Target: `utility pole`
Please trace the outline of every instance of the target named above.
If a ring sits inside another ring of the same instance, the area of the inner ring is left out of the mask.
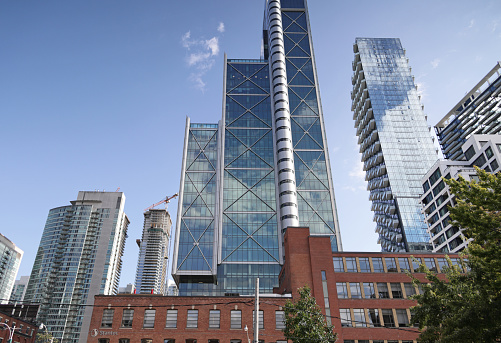
[[[258,340],[259,334],[259,278],[256,278],[255,295],[255,301],[254,330],[254,343],[259,343],[259,338]]]

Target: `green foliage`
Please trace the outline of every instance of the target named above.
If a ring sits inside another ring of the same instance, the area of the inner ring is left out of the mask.
[[[455,194],[457,205],[450,209],[453,224],[463,229],[466,237],[473,240],[463,254],[469,258],[461,268],[457,266],[450,268],[446,271],[447,282],[441,280],[424,266],[420,267],[432,285],[422,284],[423,294],[415,296],[419,304],[413,308],[413,322],[418,323],[421,329],[420,342],[495,342],[501,340],[501,259],[500,255],[501,239],[501,173],[493,175],[476,168],[480,180],[468,182],[461,177],[457,180],[444,180],[451,187],[451,193]],[[467,267],[468,272],[464,274],[463,267]],[[414,279],[414,283],[419,284],[418,280]]]
[[[37,333],[35,341],[35,343],[58,343],[59,341],[58,339],[53,337],[49,332],[45,331],[43,332],[41,332]]]
[[[337,334],[333,332],[333,326],[328,324],[320,309],[316,303],[315,298],[311,296],[311,292],[310,287],[306,286],[299,289],[299,299],[295,302],[287,301],[285,305],[285,328],[283,329],[284,335],[288,340],[291,340],[295,343],[336,342],[337,338]]]

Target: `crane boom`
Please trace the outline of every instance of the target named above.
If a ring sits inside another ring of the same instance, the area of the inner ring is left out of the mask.
[[[178,196],[178,193],[175,194],[171,196],[166,196],[166,198],[150,206],[143,211],[146,212],[151,209],[152,209],[161,204],[164,203],[168,204],[170,201],[172,199]]]

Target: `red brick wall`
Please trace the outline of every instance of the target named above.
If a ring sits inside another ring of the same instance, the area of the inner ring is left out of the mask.
[[[36,336],[38,328],[34,323],[28,322],[11,316],[0,312],[0,322],[7,324],[10,327],[16,326],[17,329],[14,332],[13,337],[13,343],[34,343]],[[2,343],[7,343],[9,338],[9,331],[5,325],[0,325],[0,337],[3,338]],[[22,330],[18,329],[22,325]],[[29,333],[27,333],[27,329],[29,329]]]

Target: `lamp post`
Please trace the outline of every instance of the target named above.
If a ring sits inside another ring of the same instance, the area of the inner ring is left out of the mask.
[[[9,327],[8,324],[1,322],[0,324],[6,326],[9,331],[9,338],[8,343],[12,343],[13,333],[14,335],[15,330],[19,330],[19,328],[16,328],[15,324],[13,327]]]
[[[252,343],[250,341],[248,330],[248,328],[246,324],[244,330],[246,332],[247,336],[248,343]]]

